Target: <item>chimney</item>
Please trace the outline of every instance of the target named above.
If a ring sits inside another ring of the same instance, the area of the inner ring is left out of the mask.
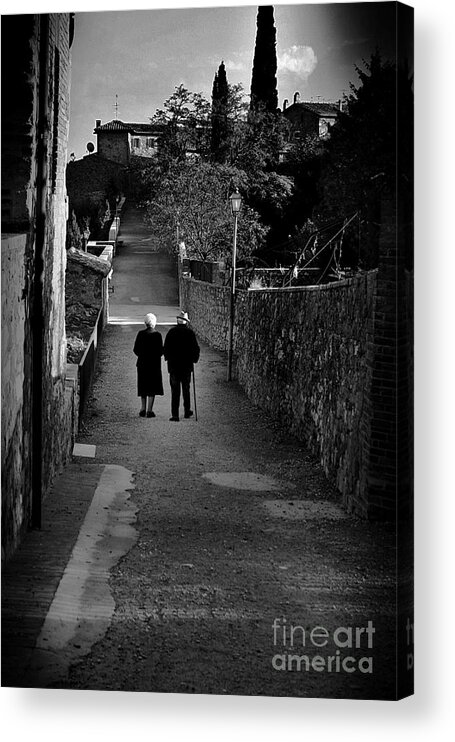
[[[96,128],[99,128],[101,125],[101,119],[97,119],[96,122]]]
[[[343,105],[342,105],[343,103],[341,97],[339,100],[339,110],[342,111],[343,109]]]
[[[288,105],[288,99],[284,99],[283,104],[283,112],[285,111]]]
[[[298,104],[300,101],[300,94],[299,92],[295,92],[294,97],[294,104]]]

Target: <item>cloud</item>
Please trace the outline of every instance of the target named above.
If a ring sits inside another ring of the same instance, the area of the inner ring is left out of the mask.
[[[318,61],[315,53],[311,46],[292,46],[281,53],[277,55],[277,62],[278,72],[285,72],[292,73],[305,80],[309,77],[314,70]]]
[[[246,68],[246,64],[240,61],[236,62],[228,59],[225,63],[226,70],[231,71],[244,71]]]

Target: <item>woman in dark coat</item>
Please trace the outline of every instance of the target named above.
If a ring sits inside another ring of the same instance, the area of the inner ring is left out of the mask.
[[[138,358],[137,363],[137,392],[141,399],[141,409],[139,413],[141,417],[155,418],[153,407],[155,396],[164,394],[163,389],[161,366],[161,357],[163,353],[163,343],[161,334],[155,329],[157,320],[155,314],[149,313],[145,318],[146,329],[139,331],[136,338],[133,351]]]

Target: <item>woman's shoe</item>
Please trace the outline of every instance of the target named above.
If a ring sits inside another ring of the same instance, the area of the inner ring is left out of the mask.
[[[155,418],[156,416],[154,412],[152,411],[148,411],[146,414],[147,418]]]
[[[141,410],[139,413],[140,418],[141,417],[145,417],[146,416],[146,412],[145,410]]]

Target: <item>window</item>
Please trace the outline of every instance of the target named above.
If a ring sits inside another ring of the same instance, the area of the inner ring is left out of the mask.
[[[140,148],[140,139],[138,138],[133,138],[133,142],[132,143],[134,148]]]

